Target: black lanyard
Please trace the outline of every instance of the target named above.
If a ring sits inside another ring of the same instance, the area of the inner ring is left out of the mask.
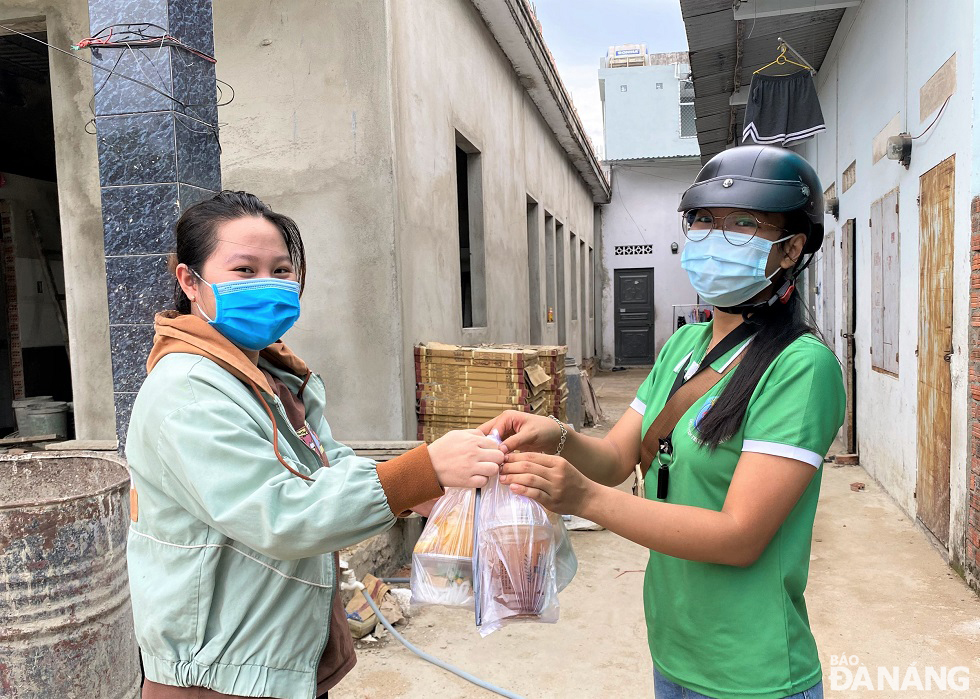
[[[756,333],[758,326],[744,322],[731,331],[704,357],[697,370],[690,377],[686,376],[688,366],[694,354],[690,355],[682,370],[678,371],[676,378],[667,398],[668,402],[682,385],[707,368],[720,358],[747,340]]]
[[[720,358],[753,336],[757,330],[757,326],[744,322],[731,331],[707,354],[699,365],[697,370],[690,375],[686,376],[693,352],[678,372],[667,398],[667,402],[687,381],[692,379]],[[661,458],[658,473],[657,498],[662,500],[666,498],[669,482],[669,467]],[[672,459],[673,451],[671,436],[667,436],[659,439],[659,453],[667,457],[668,464]]]

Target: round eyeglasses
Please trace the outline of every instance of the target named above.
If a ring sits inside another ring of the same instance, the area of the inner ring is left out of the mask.
[[[708,209],[697,209],[684,212],[682,216],[682,225],[685,235],[689,240],[697,242],[705,239],[712,230],[721,231],[727,241],[731,244],[737,246],[748,244],[757,234],[760,228],[770,229],[790,233],[787,229],[760,221],[754,214],[744,211],[734,211],[723,217],[714,216]]]

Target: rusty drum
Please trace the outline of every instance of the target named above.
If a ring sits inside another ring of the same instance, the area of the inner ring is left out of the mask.
[[[0,696],[16,699],[67,698],[129,699],[139,696],[141,674],[134,635],[126,566],[126,541],[128,525],[128,475],[122,460],[113,454],[80,453],[26,454],[14,457],[0,456]]]

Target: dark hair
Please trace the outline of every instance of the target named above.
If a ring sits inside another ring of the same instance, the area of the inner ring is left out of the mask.
[[[182,213],[176,225],[176,251],[171,256],[169,264],[173,273],[178,265],[185,264],[199,275],[203,265],[213,252],[218,242],[216,232],[219,224],[240,218],[251,216],[261,217],[273,224],[281,232],[302,290],[305,285],[306,267],[305,251],[300,232],[295,222],[287,216],[275,212],[254,195],[243,191],[224,190],[213,197],[191,206]],[[175,281],[174,292],[175,309],[182,314],[189,314],[191,310],[190,301],[180,286],[179,282]]]
[[[816,335],[816,330],[806,317],[806,308],[798,290],[794,290],[788,302],[784,304],[778,302],[762,311],[752,313],[747,318],[748,322],[759,325],[758,331],[746,349],[744,356],[715,403],[696,427],[702,444],[712,451],[723,442],[733,437],[743,422],[750,399],[763,374],[782,351],[798,338],[809,333]]]

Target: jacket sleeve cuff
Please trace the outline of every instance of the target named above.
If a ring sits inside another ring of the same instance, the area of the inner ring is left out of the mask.
[[[422,445],[388,461],[377,464],[377,473],[392,512],[397,516],[408,516],[411,507],[443,495],[444,489],[440,486],[429,455],[427,445]]]

